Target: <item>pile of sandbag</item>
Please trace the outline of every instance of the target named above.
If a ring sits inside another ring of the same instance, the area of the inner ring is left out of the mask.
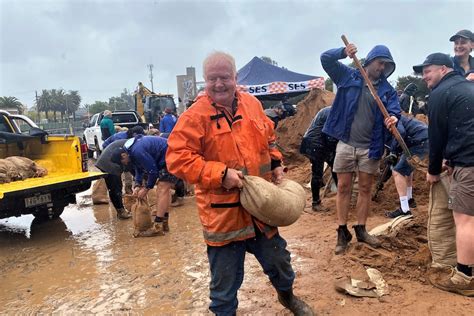
[[[32,160],[25,157],[16,156],[12,156],[4,159],[0,159],[0,183],[8,183],[14,181],[24,180],[29,178],[42,177],[46,176],[48,173],[47,169],[39,165]]]

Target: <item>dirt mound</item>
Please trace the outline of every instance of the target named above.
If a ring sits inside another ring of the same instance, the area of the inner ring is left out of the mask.
[[[315,115],[323,108],[332,104],[335,96],[333,92],[317,89],[313,89],[302,101],[297,104],[297,114],[280,122],[278,127],[276,130],[277,142],[284,157],[284,161],[290,168],[296,165],[308,161],[305,157],[299,154],[299,149],[303,135],[307,129]]]
[[[426,237],[426,211],[424,215],[417,216],[402,229],[393,237],[384,236],[379,237],[382,241],[382,245],[380,249],[375,249],[363,243],[353,242],[350,246],[345,255],[334,257],[334,265],[343,268],[337,273],[341,276],[350,275],[362,267],[369,267],[378,269],[384,276],[393,279],[408,279],[426,283],[426,273],[431,259]]]

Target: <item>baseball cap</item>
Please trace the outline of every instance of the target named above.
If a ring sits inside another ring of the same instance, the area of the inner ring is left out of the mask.
[[[474,34],[469,30],[465,29],[457,32],[457,33],[450,37],[449,41],[453,42],[457,39],[455,38],[461,37],[474,41]]]
[[[453,68],[454,67],[453,62],[450,56],[446,54],[440,53],[434,53],[429,55],[428,55],[425,60],[422,64],[413,66],[413,69],[415,73],[422,73],[423,69],[423,67],[431,65],[438,65],[443,66],[443,65],[449,68]]]

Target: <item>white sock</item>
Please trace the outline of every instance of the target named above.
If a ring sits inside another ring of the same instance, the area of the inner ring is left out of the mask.
[[[401,196],[400,198],[400,202],[401,208],[404,213],[408,213],[406,212],[410,211],[408,200],[408,197],[406,196]]]
[[[412,193],[413,187],[409,186],[408,188],[407,186],[407,198],[410,199],[412,198]]]

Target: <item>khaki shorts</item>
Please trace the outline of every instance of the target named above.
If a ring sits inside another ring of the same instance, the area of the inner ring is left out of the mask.
[[[448,204],[449,208],[453,210],[454,212],[466,214],[470,216],[474,216],[474,167],[455,167],[453,172],[449,195]]]
[[[333,170],[337,173],[346,173],[359,171],[374,175],[379,174],[379,164],[380,160],[374,160],[368,158],[369,149],[362,149],[354,147],[339,141],[336,148],[336,153]]]

